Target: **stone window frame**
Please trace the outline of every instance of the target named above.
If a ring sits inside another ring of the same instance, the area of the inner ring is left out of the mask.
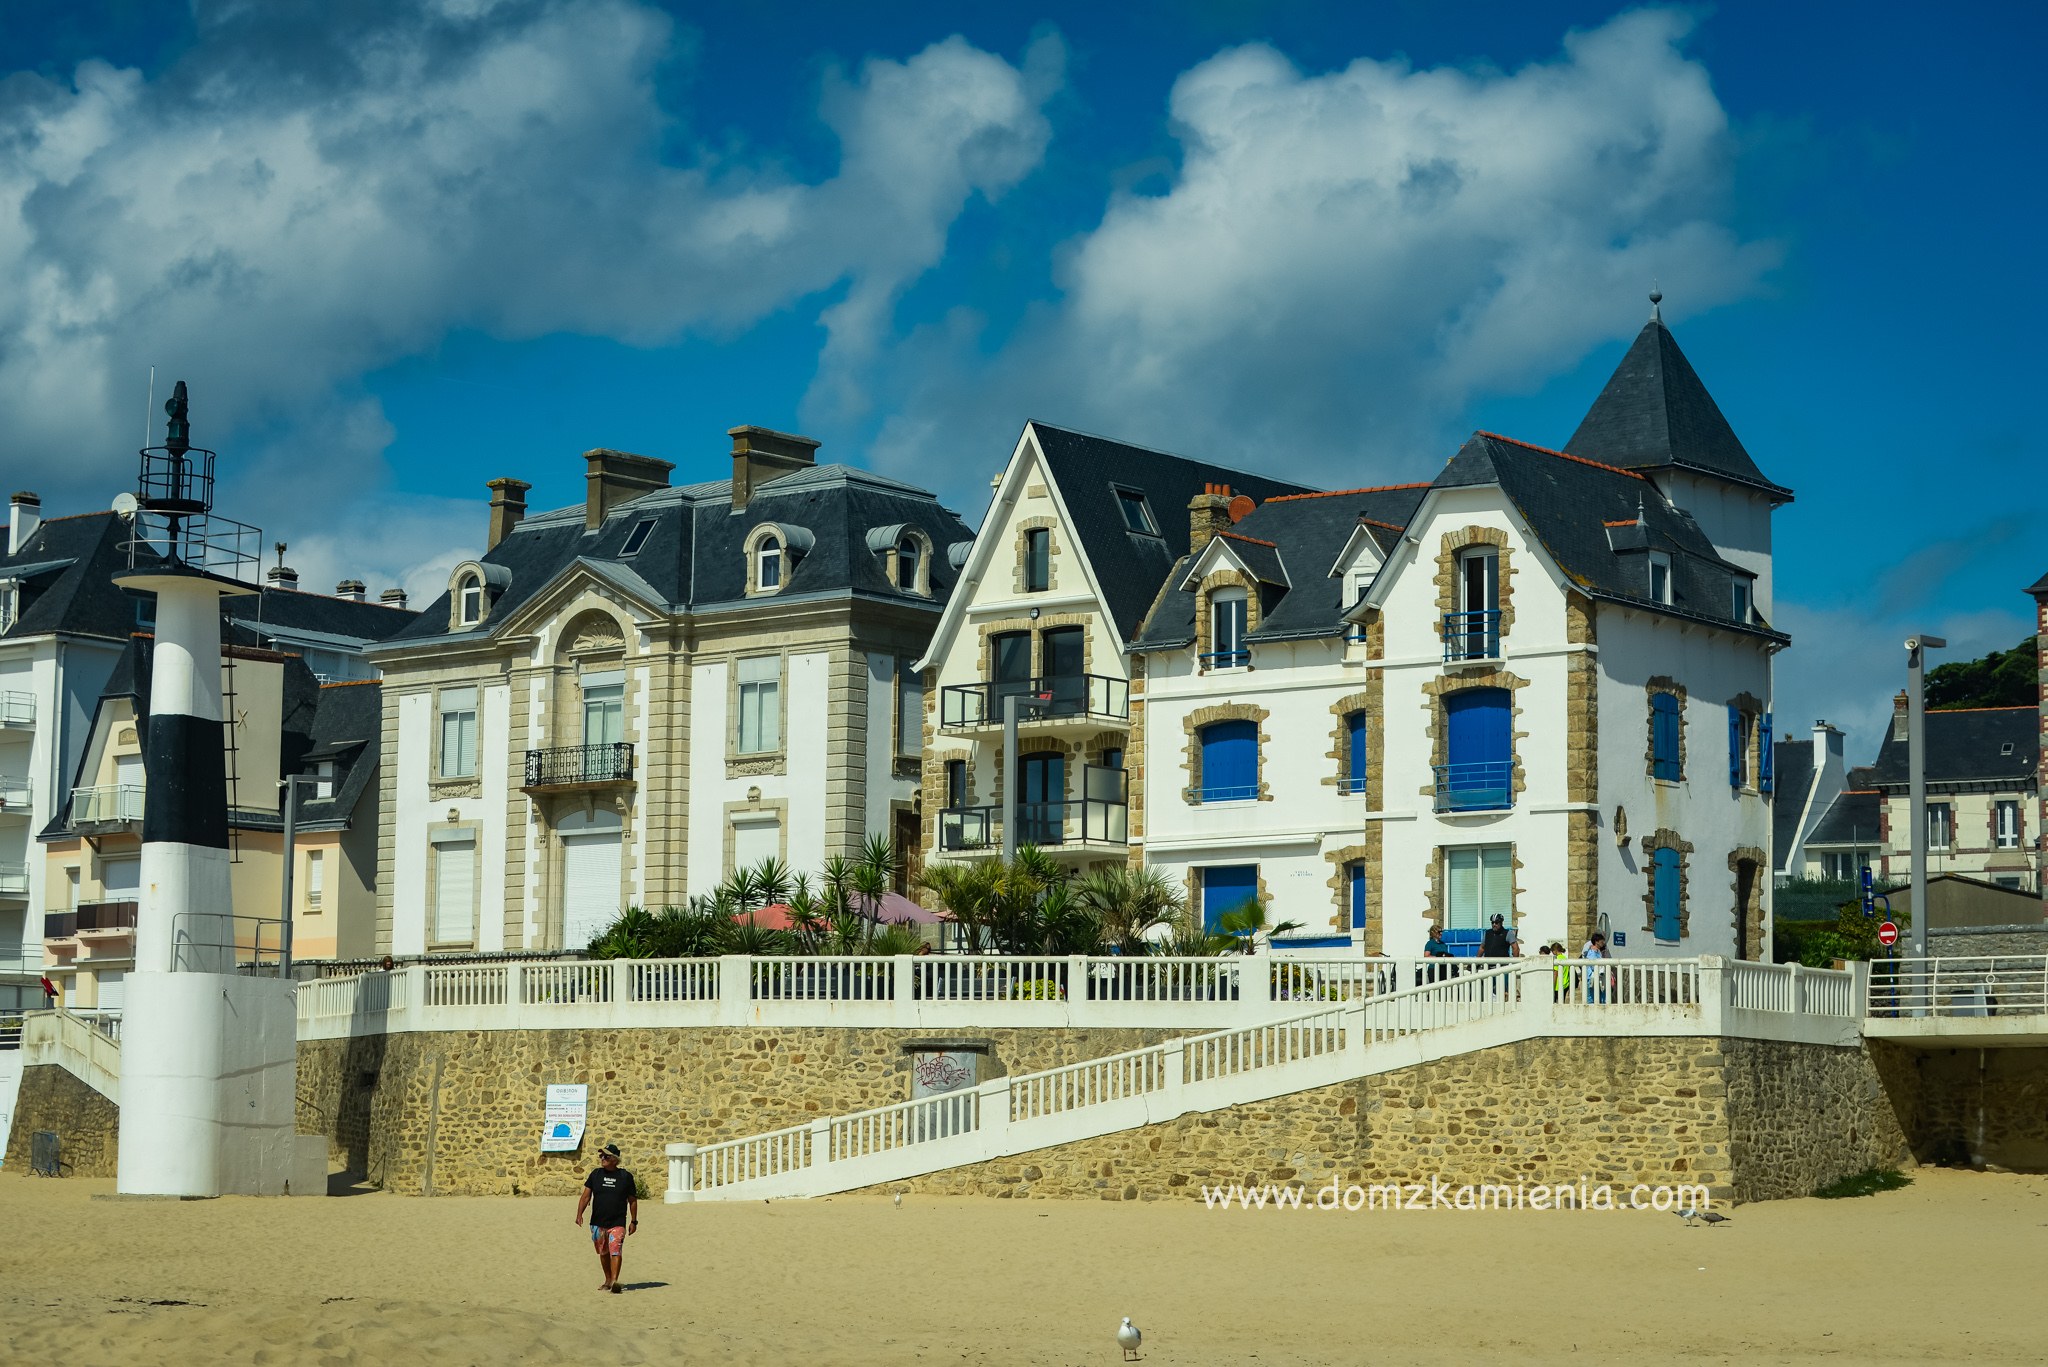
[[[1367,942],[1365,953],[1378,953],[1377,942],[1381,937],[1376,933],[1375,916],[1376,903],[1374,892],[1380,851],[1367,843],[1343,846],[1323,851],[1323,858],[1332,866],[1326,885],[1329,889],[1334,909],[1330,922],[1332,929],[1346,933],[1363,933]],[[1356,863],[1366,868],[1367,902],[1365,927],[1355,929],[1351,924],[1348,869]]]
[[[1765,710],[1762,701],[1749,692],[1745,691],[1729,699],[1726,705],[1747,717],[1748,735],[1745,746],[1743,782],[1734,787],[1734,791],[1744,794],[1760,793],[1762,722]]]
[[[726,728],[726,768],[728,777],[752,776],[783,773],[787,760],[790,665],[788,649],[754,650],[735,650],[727,656],[726,687],[729,724]],[[739,666],[742,660],[774,658],[778,661],[778,726],[777,745],[771,750],[743,752],[739,749],[740,721],[740,693]]]
[[[1770,947],[1763,939],[1765,922],[1764,893],[1767,881],[1772,877],[1768,853],[1758,847],[1742,846],[1731,850],[1727,862],[1730,875],[1731,915],[1742,928],[1737,940],[1747,946],[1753,954],[1769,952]],[[1740,905],[1741,881],[1740,864],[1746,860],[1755,866],[1748,907]]]
[[[479,820],[434,822],[426,829],[427,854],[425,875],[426,889],[426,913],[423,940],[428,953],[476,949],[479,941],[482,896],[486,874],[483,821]],[[474,861],[469,919],[470,937],[465,941],[442,941],[435,938],[439,920],[438,891],[438,866],[442,844],[464,844],[460,836],[436,840],[437,834],[467,832]]]
[[[429,689],[432,702],[432,756],[430,768],[430,787],[432,797],[437,800],[452,796],[479,796],[481,791],[469,792],[468,788],[480,784],[484,766],[482,723],[484,719],[484,681],[478,677],[465,681],[444,682]],[[447,714],[442,705],[443,694],[460,689],[472,690],[475,695],[474,715],[475,743],[471,773],[452,775],[442,773],[443,742],[442,738],[443,718]]]
[[[1519,884],[1525,865],[1520,857],[1519,842],[1514,840],[1475,840],[1435,846],[1432,851],[1425,894],[1424,926],[1441,925],[1447,929],[1447,875],[1449,854],[1455,849],[1504,846],[1509,850],[1510,882],[1510,899],[1505,924],[1511,930],[1518,928],[1524,890]]]
[[[1224,588],[1237,588],[1245,591],[1246,609],[1245,631],[1247,662],[1244,666],[1231,666],[1220,672],[1257,668],[1250,658],[1252,648],[1249,638],[1259,628],[1263,615],[1259,581],[1238,570],[1227,566],[1213,570],[1202,579],[1195,592],[1195,660],[1198,675],[1214,672],[1202,659],[1212,652],[1212,628],[1211,605],[1214,592]]]
[[[985,682],[994,682],[995,664],[992,641],[995,636],[1022,633],[1028,637],[1030,648],[1030,678],[1043,677],[1043,635],[1055,629],[1079,627],[1083,629],[1083,674],[1093,674],[1096,619],[1092,613],[1082,612],[1045,613],[1035,619],[1027,616],[1008,617],[978,624],[978,677]],[[992,723],[1000,723],[1000,715],[991,718]]]
[[[1502,655],[1514,621],[1513,594],[1514,552],[1506,529],[1473,524],[1441,534],[1434,579],[1436,589],[1439,635],[1445,614],[1458,611],[1459,589],[1458,563],[1461,552],[1475,545],[1489,545],[1496,548],[1498,558],[1499,614],[1498,634]]]
[[[1059,582],[1058,563],[1061,553],[1059,541],[1060,521],[1056,516],[1042,515],[1019,520],[1014,526],[1013,591],[1017,596],[1054,592]],[[1042,530],[1047,533],[1047,582],[1043,589],[1027,588],[1026,578],[1028,559],[1028,532]]]
[[[1503,668],[1496,668],[1481,672],[1466,671],[1439,675],[1425,680],[1422,685],[1428,719],[1426,732],[1431,748],[1431,780],[1418,789],[1420,795],[1434,800],[1436,794],[1435,769],[1447,763],[1447,730],[1443,700],[1449,694],[1480,688],[1505,689],[1510,696],[1510,738],[1512,757],[1511,795],[1518,800],[1511,804],[1511,809],[1520,805],[1518,799],[1527,788],[1523,741],[1530,737],[1531,732],[1515,728],[1524,711],[1519,700],[1519,691],[1531,682]],[[1469,815],[1498,816],[1499,812],[1477,812]],[[1435,813],[1439,817],[1457,814]]]
[[[793,567],[789,540],[774,522],[762,522],[749,532],[742,545],[745,570],[745,595],[750,598],[776,596],[787,586]],[[781,565],[777,585],[763,589],[759,582],[759,553],[770,539],[775,542],[780,552]]]
[[[1321,780],[1322,784],[1334,787],[1340,797],[1365,797],[1368,801],[1368,810],[1378,810],[1373,801],[1374,777],[1377,767],[1372,758],[1380,753],[1381,705],[1375,690],[1369,688],[1347,694],[1331,703],[1328,710],[1332,718],[1331,748],[1324,757],[1330,762],[1330,772]],[[1349,736],[1348,721],[1351,716],[1362,713],[1366,719],[1366,770],[1363,786],[1349,787]]]
[[[735,870],[737,816],[770,813],[775,814],[778,837],[778,851],[776,857],[786,867],[789,863],[789,800],[785,798],[761,798],[756,790],[743,799],[723,803],[721,810],[722,836],[721,869],[727,871],[721,874],[721,882]]]
[[[890,546],[883,557],[885,575],[892,589],[925,597],[932,596],[931,575],[932,559],[934,547],[930,537],[920,528],[906,523],[899,533],[895,543]],[[915,565],[912,585],[906,588],[899,583],[900,561],[903,553],[902,548],[905,541],[915,542]]]
[[[1185,883],[1187,904],[1194,916],[1206,924],[1202,903],[1202,873],[1209,868],[1243,867],[1247,862],[1256,869],[1256,895],[1259,906],[1271,912],[1274,898],[1267,879],[1267,862],[1259,859],[1228,861],[1221,859],[1212,859],[1206,862],[1187,864],[1185,871]]]
[[[1696,847],[1669,828],[1661,828],[1642,838],[1640,845],[1643,855],[1643,871],[1645,922],[1643,929],[1651,938],[1652,944],[1681,944],[1690,937],[1690,857]],[[1677,851],[1679,876],[1679,936],[1676,942],[1659,941],[1655,936],[1656,916],[1655,900],[1656,894],[1655,851],[1667,848]]]
[[[585,672],[603,672],[615,669],[622,673],[621,712],[621,739],[635,745],[632,725],[639,689],[633,666],[638,657],[631,647],[638,628],[629,620],[623,620],[617,606],[605,599],[586,596],[569,605],[562,613],[554,659],[546,674],[548,693],[543,706],[544,736],[564,745],[585,745],[582,678]],[[600,621],[616,630],[616,635],[589,629]]]
[[[1201,731],[1215,722],[1237,720],[1252,721],[1257,727],[1257,795],[1252,801],[1265,802],[1275,800],[1268,779],[1268,755],[1273,741],[1265,726],[1271,715],[1266,709],[1252,704],[1231,702],[1194,709],[1183,716],[1185,739],[1183,770],[1187,780],[1183,792],[1185,805],[1204,806],[1199,796],[1201,788]]]
[[[1687,713],[1688,693],[1686,687],[1668,676],[1658,675],[1646,681],[1646,731],[1645,774],[1655,782],[1673,784],[1685,783],[1689,772],[1688,766]],[[1673,696],[1677,702],[1678,728],[1678,779],[1660,779],[1656,777],[1655,724],[1654,698],[1660,694]]]

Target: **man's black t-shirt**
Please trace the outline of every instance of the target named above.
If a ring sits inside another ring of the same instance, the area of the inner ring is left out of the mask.
[[[600,1168],[591,1172],[584,1185],[592,1194],[589,1216],[591,1224],[604,1228],[623,1226],[627,1223],[628,1202],[637,1191],[633,1174],[621,1167],[610,1171]]]

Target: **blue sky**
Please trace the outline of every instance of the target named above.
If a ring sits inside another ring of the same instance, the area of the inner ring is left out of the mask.
[[[1642,321],[1653,276],[1681,342],[1764,471],[1799,494],[1778,519],[1781,733],[1823,715],[1852,727],[1851,757],[1872,753],[1909,628],[1945,631],[1960,653],[2010,645],[2029,630],[2023,588],[2048,569],[2033,313],[2041,295],[2039,7],[1789,5],[1627,9],[1592,4],[667,5],[637,0],[522,0],[158,5],[16,0],[0,38],[0,397],[9,487],[37,487],[51,512],[100,507],[129,479],[150,366],[193,383],[195,424],[232,470],[231,510],[264,526],[315,586],[349,574],[429,590],[482,535],[484,479],[520,475],[543,507],[580,499],[582,449],[607,444],[676,461],[678,480],[722,474],[729,426],[749,421],[817,435],[825,454],[935,486],[971,519],[1027,416],[1337,486],[1428,476],[1475,426],[1560,444]]]

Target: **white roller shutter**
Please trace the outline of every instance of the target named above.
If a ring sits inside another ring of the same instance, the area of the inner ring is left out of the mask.
[[[102,970],[96,976],[97,980],[98,1008],[103,1011],[115,1011],[123,1008],[125,994],[125,972]]]
[[[580,950],[615,921],[622,910],[621,895],[622,854],[620,832],[614,831],[564,836],[564,948]]]

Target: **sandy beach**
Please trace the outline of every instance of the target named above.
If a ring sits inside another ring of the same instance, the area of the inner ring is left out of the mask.
[[[1193,1204],[1120,1204],[862,1197],[771,1204],[642,1205],[643,1230],[627,1244],[624,1296],[600,1295],[597,1265],[567,1199],[348,1197],[181,1202],[109,1200],[111,1182],[0,1175],[0,1341],[8,1364],[461,1364],[609,1362],[1084,1364],[1118,1360],[1110,1334],[1125,1314],[1147,1331],[1143,1359],[1156,1364],[1559,1362],[2038,1362],[2048,1350],[2048,1178],[1922,1170],[1908,1189],[1861,1199],[1742,1206],[1721,1229],[1693,1228],[1658,1213],[1217,1213]]]

